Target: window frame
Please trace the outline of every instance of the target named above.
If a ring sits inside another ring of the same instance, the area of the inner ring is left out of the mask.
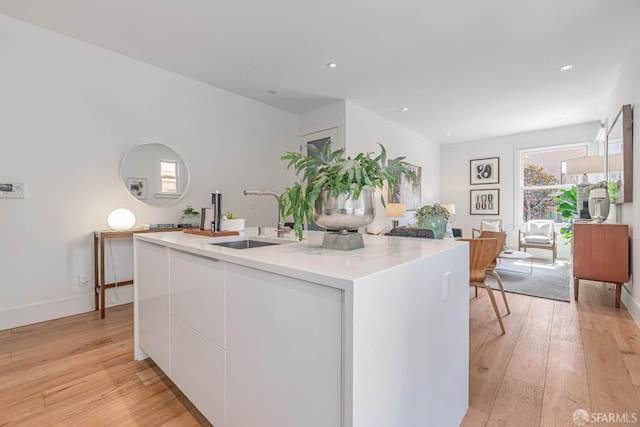
[[[515,168],[517,175],[517,185],[514,186],[515,193],[514,202],[514,223],[521,227],[527,222],[524,219],[524,191],[529,190],[543,190],[547,189],[557,191],[561,189],[567,189],[576,184],[570,183],[566,184],[562,184],[527,186],[524,185],[524,169],[523,154],[528,153],[551,151],[557,151],[567,149],[584,148],[584,156],[593,155],[589,153],[593,145],[594,141],[581,141],[570,143],[531,147],[523,147],[515,148],[514,152],[515,162]],[[554,217],[554,222],[555,226],[561,226],[566,223],[560,222],[556,222]]]

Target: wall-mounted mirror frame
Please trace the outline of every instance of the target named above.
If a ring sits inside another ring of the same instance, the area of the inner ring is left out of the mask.
[[[188,190],[190,182],[190,176],[188,168],[183,158],[175,150],[164,144],[151,142],[138,145],[129,150],[123,157],[120,166],[120,178],[123,185],[128,194],[141,203],[151,206],[167,206],[175,204],[185,196]]]
[[[632,202],[633,177],[633,168],[632,164],[633,154],[633,125],[632,106],[628,104],[623,106],[613,121],[607,132],[607,167],[606,172],[610,185],[615,182],[616,190],[615,203],[621,203]]]

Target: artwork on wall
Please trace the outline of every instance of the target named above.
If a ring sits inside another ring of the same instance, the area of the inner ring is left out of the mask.
[[[418,210],[421,206],[421,167],[404,162],[400,162],[403,166],[413,172],[416,176],[396,175],[397,179],[392,188],[389,188],[388,202],[393,203],[404,203],[406,211],[413,210]]]
[[[481,190],[470,190],[470,215],[499,215],[499,189],[483,189]]]
[[[471,185],[486,184],[495,184],[499,183],[499,157],[495,157],[493,158],[475,159],[470,161],[470,181]]]
[[[127,178],[127,188],[132,195],[138,199],[142,200],[146,199],[146,179],[142,178]]]

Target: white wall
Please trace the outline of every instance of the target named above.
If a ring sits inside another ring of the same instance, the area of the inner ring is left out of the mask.
[[[439,166],[440,149],[439,145],[423,137],[369,111],[350,101],[346,101],[346,146],[348,155],[353,156],[360,152],[372,152],[379,153],[380,147],[376,144],[381,143],[387,151],[388,158],[402,156],[406,157],[405,161],[422,167],[422,205],[429,203],[439,202],[440,164]],[[378,199],[376,210],[376,218],[369,228],[378,231],[391,225],[392,218],[385,217],[385,211]],[[415,222],[412,211],[408,211],[406,217],[400,219],[400,226]],[[387,197],[386,189],[384,193],[385,201]]]
[[[137,215],[137,223],[176,223],[187,203],[196,208],[210,205],[210,193],[219,189],[223,195],[223,210],[230,210],[247,219],[248,225],[275,225],[278,207],[272,198],[250,198],[241,194],[244,188],[257,187],[282,191],[292,178],[279,158],[284,151],[298,148],[298,119],[295,115],[13,19],[0,14],[0,115],[2,122],[0,129],[0,181],[25,182],[28,196],[22,200],[0,200],[0,329],[68,315],[93,309],[92,230],[107,228],[106,217],[111,210],[120,207],[131,209]],[[144,206],[127,194],[119,180],[118,168],[122,157],[128,149],[142,142],[160,142],[169,145],[182,155],[190,169],[192,184],[186,197],[175,206],[161,208]],[[116,257],[120,280],[128,280],[131,273],[130,254],[119,252]],[[78,287],[78,276],[81,272],[90,274],[90,287]],[[114,242],[114,249],[130,250],[130,242]]]
[[[627,57],[627,62],[623,67],[613,89],[607,108],[607,115],[608,123],[611,124],[620,110],[621,106],[627,104],[632,104],[634,117],[633,126],[634,147],[633,152],[633,180],[634,184],[633,193],[634,202],[622,204],[618,221],[629,225],[630,229],[632,249],[632,273],[640,270],[640,228],[635,226],[635,220],[640,217],[640,147],[640,112],[638,108],[640,104],[640,43],[637,43]],[[635,288],[632,280],[623,287],[622,300],[636,321],[640,326],[640,290]]]
[[[456,217],[453,227],[462,228],[465,237],[471,237],[473,227],[478,228],[481,221],[485,216],[470,215],[470,160],[491,157],[499,157],[500,166],[499,175],[499,185],[475,185],[472,189],[496,188],[500,190],[499,210],[500,214],[496,216],[486,216],[488,218],[502,219],[508,237],[506,242],[511,246],[517,246],[519,224],[516,220],[514,201],[518,184],[516,154],[518,149],[539,147],[560,144],[593,141],[599,128],[598,121],[582,124],[543,130],[462,143],[442,145],[440,149],[442,169],[440,184],[441,199],[456,205]],[[560,245],[559,256],[569,256],[568,247]]]

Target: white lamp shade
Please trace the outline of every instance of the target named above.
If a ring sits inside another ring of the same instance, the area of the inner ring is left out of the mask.
[[[404,217],[406,214],[406,209],[405,204],[401,203],[387,203],[386,206],[386,216],[389,217]]]
[[[108,216],[107,220],[108,224],[111,229],[120,231],[132,229],[136,222],[136,216],[129,210],[120,208],[111,212]]]
[[[621,172],[624,170],[623,163],[623,157],[621,153],[617,153],[615,154],[609,155],[608,162],[608,171],[611,172]]]
[[[442,204],[441,206],[447,210],[451,215],[455,215],[456,211],[455,208],[455,204]]]
[[[588,157],[583,157],[571,159],[566,160],[566,175],[579,175],[595,173],[604,173],[604,156],[590,156]]]

